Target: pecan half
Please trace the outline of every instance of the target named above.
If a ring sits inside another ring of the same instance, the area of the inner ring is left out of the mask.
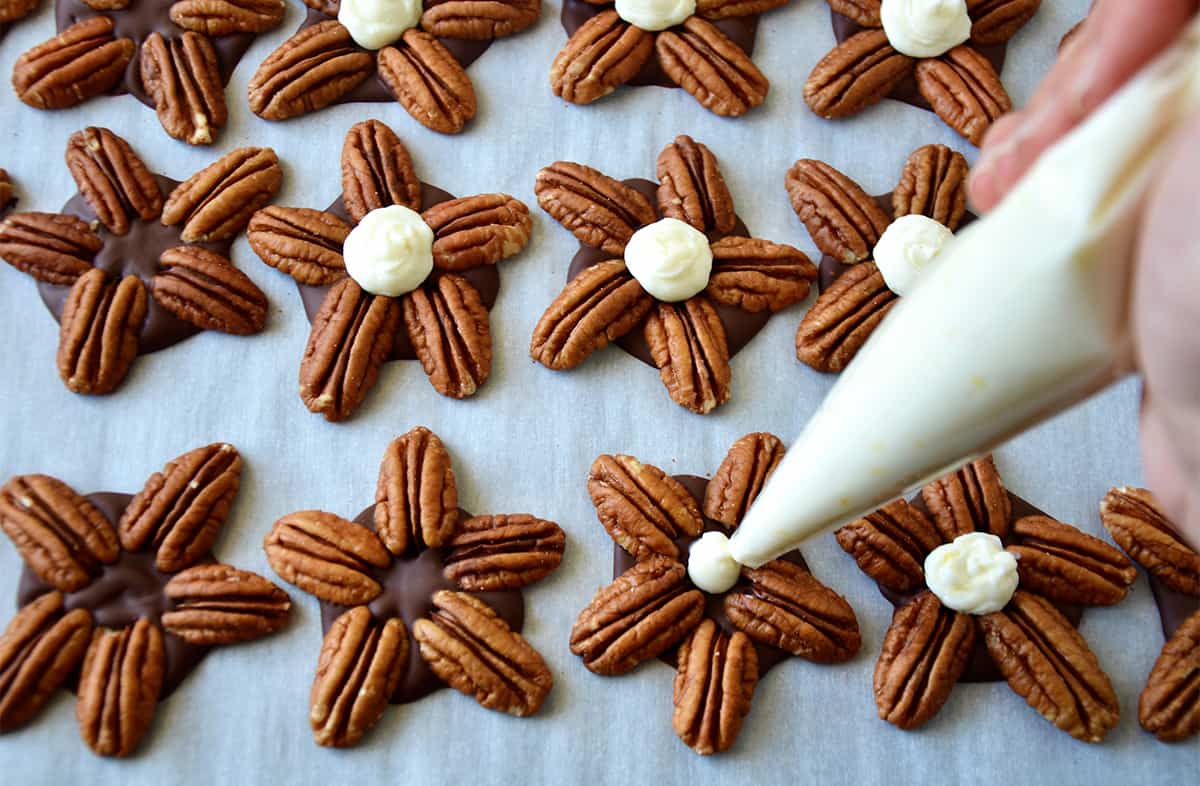
[[[241,458],[235,447],[227,443],[214,443],[185,453],[166,464],[162,471],[152,474],[140,492],[131,500],[117,525],[122,548],[135,553],[150,543],[156,548],[156,566],[163,572],[173,573],[194,564],[209,552],[218,535],[240,486]]]
[[[247,236],[251,247],[263,262],[289,275],[299,283],[312,286],[321,286],[333,283],[346,275],[342,247],[351,227],[333,214],[307,208],[289,208],[268,206],[254,213],[247,227]]]
[[[387,47],[378,52],[377,61],[379,77],[409,114],[424,126],[440,133],[451,134],[459,132],[476,114],[476,99],[472,83],[464,68],[444,45],[430,34],[414,28],[406,31],[398,45]]]
[[[922,60],[917,64],[915,74],[919,91],[940,118],[956,131],[975,145],[981,144],[984,134],[994,121],[1012,109],[1011,99],[990,62],[982,55],[969,46],[958,46],[939,58]]]
[[[116,39],[113,35],[113,21],[105,16],[94,16],[74,24],[54,37],[22,54],[13,65],[12,84],[19,99],[31,107],[42,109],[60,109],[74,106],[111,90],[119,83],[135,51],[134,41],[127,38]]]
[[[789,0],[697,0],[695,13],[707,19],[713,20],[761,14],[786,4]]]
[[[207,36],[188,31],[181,37],[168,42],[156,31],[143,42],[140,60],[141,78],[147,93],[153,101],[161,124],[170,136],[194,145],[205,145],[213,143],[215,131],[225,125],[228,116],[216,51]]]
[[[412,346],[434,389],[442,395],[459,399],[471,396],[484,384],[490,374],[492,357],[491,335],[487,310],[483,305],[478,291],[468,280],[457,275],[445,274],[437,278],[436,283],[418,288],[402,299],[404,323]]]
[[[831,10],[849,18],[863,27],[872,28],[879,28],[882,24],[880,14],[881,0],[827,0]]]
[[[273,569],[285,580],[325,601],[342,605],[366,604],[378,596],[383,588],[370,574],[371,568],[385,568],[390,562],[390,556],[376,535],[368,529],[324,511],[310,510],[292,513],[276,521],[264,539],[264,550]]]
[[[970,615],[957,613],[941,604],[935,595],[925,590],[912,601],[896,610],[884,640],[874,674],[873,688],[879,717],[902,729],[916,729],[937,714],[966,668],[975,646],[976,626]]]
[[[40,4],[40,0],[4,0],[4,2],[0,2],[0,24],[7,24],[18,20],[32,13]]]
[[[743,568],[742,575],[750,584],[745,590],[730,592],[725,596],[724,610],[731,622],[754,640],[815,662],[829,663],[846,661],[857,653],[861,645],[861,636],[854,611],[842,597],[819,581],[806,570],[790,562],[776,559],[758,568]]]
[[[623,254],[627,242],[637,229],[655,221],[657,217],[653,206],[640,192],[590,167],[570,162],[560,161],[538,171],[534,189],[540,206],[565,228],[572,232],[582,243],[615,255]]]
[[[982,45],[996,45],[1005,43],[1031,19],[1040,7],[1041,0],[967,0],[967,6],[972,22],[970,41]]]
[[[514,34],[531,26],[537,19],[540,13],[540,0],[446,0],[428,6],[420,17],[420,25],[423,30],[436,37],[488,41]]]
[[[491,193],[455,199],[440,203],[422,212],[422,218],[434,231],[433,257],[435,265],[442,270],[461,271],[487,264],[493,264],[520,252],[528,243],[532,230],[532,221],[528,209],[523,202],[503,193]]]
[[[784,455],[785,449],[781,440],[773,434],[761,432],[744,435],[733,444],[706,488],[704,503],[704,515],[731,528],[736,527]]]
[[[590,266],[570,281],[538,321],[531,339],[530,354],[533,359],[550,369],[563,370],[574,368],[584,362],[591,354],[628,333],[640,323],[654,306],[655,301],[630,274],[622,261],[612,260]]]
[[[348,31],[334,18],[297,31],[263,61],[249,81],[247,89],[250,108],[256,115],[269,120],[283,120],[312,112],[333,103],[370,77],[375,69],[375,57],[355,45]]]
[[[621,20],[616,11],[609,9],[600,12],[588,20],[575,31],[555,58],[550,68],[550,85],[554,94],[571,103],[582,105],[589,104],[607,95],[636,76],[654,53],[655,36]]]
[[[199,246],[181,246],[164,251],[159,259],[159,271],[151,281],[151,293],[158,304],[182,320],[201,328],[239,335],[259,333],[265,325],[268,303],[266,297],[248,276],[234,266],[222,255]]]
[[[794,211],[805,225],[813,241],[820,251],[845,264],[850,264],[868,259],[879,239],[890,223],[888,216],[858,184],[824,161],[802,159],[795,162],[786,175],[785,184]]]
[[[461,589],[471,592],[481,592],[518,589],[540,580],[557,568],[564,552],[566,535],[556,523],[523,514],[472,517],[463,522],[458,533],[447,545],[450,550],[444,559],[444,575]]]
[[[375,497],[374,521],[376,532],[385,546],[395,555],[402,555],[411,549],[443,546],[454,536],[459,520],[457,486],[449,455],[439,437],[424,426],[414,428],[389,444],[382,459]]]
[[[1033,515],[1018,519],[1013,526],[1013,532],[1020,537],[1020,544],[1009,546],[1008,550],[1016,556],[1021,586],[1056,602],[1083,605],[1113,605],[1124,598],[1137,575],[1136,567],[1116,548],[1069,525],[1044,516]]]
[[[912,592],[922,586],[924,581],[923,568],[925,557],[943,542],[935,527],[921,511],[902,499],[888,504],[865,517],[852,522],[835,531],[837,542],[845,552],[855,559],[860,569],[882,586],[896,593]]]
[[[570,636],[571,651],[582,658],[585,666],[594,673],[611,676],[626,673],[642,662],[656,657],[690,633],[700,622],[704,614],[705,600],[703,593],[688,584],[684,566],[675,560],[652,555],[636,564],[598,592],[576,620]]]
[[[108,519],[92,503],[55,477],[34,474],[13,477],[0,488],[0,527],[13,543],[26,565],[46,583],[64,592],[73,592],[85,587],[100,570],[101,565],[115,563],[119,552],[117,535]]]
[[[656,308],[651,310],[644,326],[644,335],[661,378],[672,400],[696,414],[705,414],[729,400],[731,379],[728,348],[724,326],[715,308],[707,298],[701,296],[692,298],[682,304],[658,303]]]
[[[871,29],[857,33],[844,41],[832,50],[815,65],[804,86],[804,99],[814,113],[827,119],[847,117],[858,113],[886,97],[912,71],[914,60],[896,51],[890,44],[883,29]]]
[[[702,232],[726,235],[734,229],[736,218],[733,201],[716,159],[708,147],[686,135],[680,135],[658,155],[656,170],[658,180],[657,199],[658,210],[661,216],[681,220]]]
[[[1172,589],[1183,594],[1200,595],[1200,555],[1181,540],[1180,536],[1162,511],[1152,493],[1146,489],[1120,486],[1109,491],[1100,504],[1100,515],[1103,525],[1116,542],[1134,560]]]
[[[325,16],[332,19],[336,19],[340,11],[340,0],[304,0],[304,4],[308,7],[323,14]]]
[[[959,469],[927,484],[921,491],[922,498],[942,539],[948,543],[960,535],[976,531],[987,532],[1005,539],[1010,529],[1012,510],[1011,501],[990,455],[965,465]]]
[[[364,735],[381,717],[407,666],[409,654],[408,640],[403,621],[396,616],[383,622],[374,620],[368,608],[359,606],[344,613],[333,622],[324,638],[310,695],[310,722],[316,742],[322,746],[345,747],[356,745]]]
[[[214,242],[231,237],[245,227],[254,213],[272,199],[282,183],[282,171],[275,153],[271,148],[243,147],[232,151],[177,186],[168,198],[162,210],[162,225],[168,226],[182,225],[181,238],[187,242]]]
[[[331,288],[314,319],[300,368],[300,397],[311,412],[323,414],[330,421],[344,420],[355,411],[377,379],[380,367],[390,354],[401,315],[401,307],[396,299],[366,293],[348,276]]]
[[[1005,611],[980,616],[978,621],[986,646],[997,667],[1012,689],[1045,718],[1060,729],[1085,742],[1099,742],[1119,719],[1118,700],[1108,679],[1082,636],[1049,601],[1018,589]]]
[[[163,198],[155,177],[124,139],[105,128],[87,127],[69,137],[66,153],[66,163],[81,193],[98,218],[113,234],[124,235],[129,231],[131,218],[135,215],[148,222],[158,218],[163,208]]]
[[[62,593],[48,592],[21,608],[0,637],[0,733],[12,731],[30,721],[79,664],[91,639],[92,621],[90,613],[83,608],[64,613]]]
[[[96,629],[83,661],[77,692],[76,714],[82,740],[96,753],[103,756],[126,757],[135,751],[153,720],[165,670],[165,647],[161,630],[147,619],[143,618],[119,631]]]
[[[966,210],[966,184],[969,168],[964,156],[946,146],[930,144],[917,149],[907,159],[898,185],[891,196],[895,218],[913,214],[923,215],[937,221],[953,231],[957,229]]]
[[[118,281],[111,279],[101,270],[93,269],[79,277],[69,292],[60,321],[60,338],[57,356],[57,364],[60,375],[69,390],[83,394],[107,394],[117,388],[124,379],[137,355],[140,330],[147,311],[147,296],[145,287],[137,276],[129,275]]]
[[[713,620],[706,618],[680,646],[674,688],[672,728],[684,743],[701,755],[709,755],[725,751],[733,745],[749,712],[754,691],[759,677],[757,654],[749,638],[738,630],[731,635],[721,630]]]
[[[809,294],[812,282],[817,278],[817,269],[804,253],[790,246],[760,239],[730,236],[723,238],[711,244],[713,268],[706,291],[713,300],[752,312],[777,311],[804,300]]]
[[[173,609],[162,614],[162,624],[168,632],[190,643],[203,646],[222,645],[252,640],[278,631],[287,623],[291,600],[283,590],[259,575],[222,564],[204,564],[187,569],[174,576],[164,588],[165,596],[172,601]]]
[[[0,212],[12,207],[17,201],[13,185],[11,180],[6,170],[0,167]]]
[[[769,88],[768,80],[743,50],[712,23],[694,14],[685,20],[681,26],[670,28],[658,34],[655,41],[655,49],[659,64],[670,79],[696,98],[702,106],[720,116],[741,116],[764,101]]]
[[[400,205],[416,211],[421,207],[422,189],[407,149],[392,129],[380,121],[372,119],[354,124],[346,134],[341,155],[342,184],[344,205],[352,220],[358,223],[372,210],[391,205]]]
[[[796,356],[800,361],[821,372],[839,372],[848,365],[895,303],[899,299],[887,286],[882,274],[874,263],[869,261],[855,264],[839,276],[818,298],[802,319],[795,337]]]
[[[170,6],[169,16],[172,22],[184,29],[212,36],[222,36],[237,33],[260,33],[273,29],[282,21],[285,10],[284,0],[178,0]]]
[[[1139,699],[1139,721],[1143,728],[1152,733],[1160,740],[1166,742],[1182,740],[1200,732],[1200,663],[1200,610],[1188,618],[1165,644],[1152,669]]]
[[[552,687],[553,678],[543,658],[520,634],[512,630],[498,614],[477,597],[466,593],[441,590],[433,596],[434,608],[429,618],[418,619],[413,626],[413,634],[419,646],[421,655],[430,668],[442,681],[464,694],[473,697],[482,707],[518,716],[532,715],[539,710]]]
[[[0,222],[0,257],[16,268],[40,281],[58,285],[71,285],[83,274],[92,269],[92,261],[103,243],[87,222],[73,216],[33,212],[10,214]]]
[[[630,455],[604,455],[598,457],[591,466],[588,477],[587,488],[601,523],[614,541],[636,559],[659,555],[675,558],[680,554],[674,540],[684,535],[695,537],[703,532],[704,524],[697,502],[682,484],[653,465],[644,464]]]

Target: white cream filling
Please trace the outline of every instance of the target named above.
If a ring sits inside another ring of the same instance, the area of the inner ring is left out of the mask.
[[[926,558],[924,565],[926,584],[945,606],[959,612],[978,615],[986,614],[1001,610],[1007,605],[1018,585],[1017,561],[1015,555],[1004,550],[1001,540],[995,535],[979,532],[972,532],[958,537],[951,543],[937,547]]]
[[[892,47],[903,54],[916,58],[929,58],[939,56],[968,40],[970,36],[972,24],[965,0],[883,0],[880,11],[883,28]]]
[[[341,0],[337,19],[347,29],[354,41],[365,49],[378,50],[395,42],[409,29],[417,26],[423,10],[422,0]]]
[[[679,24],[694,14],[696,5],[695,0],[616,0],[615,9],[621,19],[645,31],[660,31]]]
[[[688,575],[692,582],[703,591],[713,594],[723,593],[732,588],[739,578],[741,567],[729,554],[729,539],[722,532],[708,531],[690,546],[687,564]]]
[[[901,296],[908,294],[933,260],[953,238],[953,233],[942,224],[923,215],[908,215],[897,219],[886,229],[874,248],[873,260],[882,274],[889,289]]]
[[[627,244],[624,259],[629,272],[636,278],[646,292],[661,301],[676,302],[685,300],[705,290],[711,273],[713,256],[708,239],[703,233],[684,222],[671,218],[663,218],[636,231]]]
[[[412,291],[422,284],[433,269],[432,247],[434,238],[433,231],[415,211],[398,204],[370,211],[348,235],[343,246],[343,255],[347,272],[363,289],[373,294],[395,297]]]

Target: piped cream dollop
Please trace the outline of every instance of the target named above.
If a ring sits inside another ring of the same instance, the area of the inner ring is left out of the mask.
[[[953,238],[953,233],[942,224],[923,215],[907,215],[893,221],[881,236],[873,251],[873,259],[882,274],[889,289],[902,296],[908,293],[933,260]]]
[[[627,268],[649,294],[662,301],[675,302],[686,300],[704,290],[708,283],[712,267],[712,251],[706,235],[688,224],[674,218],[663,218],[636,231],[627,244],[624,257]]]
[[[394,43],[409,29],[417,26],[423,10],[422,0],[342,0],[338,12],[337,19],[348,31],[355,42],[366,49],[377,50]]]
[[[724,593],[733,587],[740,575],[741,565],[732,558],[729,551],[729,540],[725,534],[715,531],[705,533],[690,546],[687,565],[688,575],[692,582],[703,591],[714,594]]]
[[[883,28],[892,47],[903,54],[918,58],[936,57],[965,42],[970,36],[972,25],[965,0],[883,0],[880,11]]]
[[[645,31],[660,31],[681,23],[694,14],[696,6],[695,0],[616,0],[615,9],[621,19]]]
[[[1018,585],[1017,561],[1015,555],[1005,550],[998,536],[981,532],[973,532],[958,536],[953,542],[937,547],[926,558],[924,565],[926,584],[944,605],[958,612],[980,615],[999,611],[1007,605]]]
[[[412,291],[422,284],[433,269],[432,249],[434,233],[419,214],[407,207],[393,205],[370,211],[349,234],[344,242],[343,253],[347,272],[363,289],[373,294],[395,297]]]

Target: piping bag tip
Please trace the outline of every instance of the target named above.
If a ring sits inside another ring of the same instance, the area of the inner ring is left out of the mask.
[[[1048,150],[993,212],[963,230],[939,254],[882,321],[787,452],[729,542],[730,555],[743,565],[758,566],[793,548],[810,537],[860,517],[976,457],[1018,433],[1079,402],[1126,375],[1131,343],[1127,314],[1138,211],[1174,131],[1200,107],[1200,17],[1196,17],[1172,45],[1073,131]]]

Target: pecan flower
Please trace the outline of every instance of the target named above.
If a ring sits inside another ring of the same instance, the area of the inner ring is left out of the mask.
[[[899,297],[872,258],[877,244],[894,220],[912,215],[925,216],[953,232],[976,218],[966,211],[967,162],[962,155],[943,145],[928,145],[915,150],[908,159],[893,193],[872,198],[855,182],[827,163],[809,159],[798,160],[787,173],[786,186],[792,205],[823,257],[820,263],[821,294],[803,318],[794,338],[798,360],[821,372],[839,372],[852,360]]]
[[[560,564],[566,536],[557,524],[524,514],[471,516],[458,508],[456,481],[448,453],[437,435],[420,426],[393,441],[384,453],[374,503],[352,522],[323,511],[301,511],[279,518],[263,541],[268,560],[280,577],[320,599],[326,631],[312,688],[310,720],[318,745],[342,747],[355,746],[382,715],[387,704],[416,701],[444,684],[474,698],[482,707],[519,716],[537,713],[552,686],[552,675],[540,654],[519,633],[524,616],[521,589],[547,576]]]
[[[37,109],[63,109],[115,90],[132,94],[141,102],[154,108],[165,131],[172,137],[194,145],[210,145],[228,118],[223,87],[257,34],[273,29],[283,19],[284,0],[177,0],[56,0],[59,34],[23,54],[14,64],[12,82],[18,98]],[[31,5],[19,0],[13,6]]]
[[[355,125],[348,131],[342,153],[342,196],[326,211],[271,206],[252,216],[248,232],[250,245],[265,263],[287,273],[298,283],[309,311],[312,328],[300,369],[300,396],[309,409],[331,421],[344,420],[354,412],[376,381],[381,366],[387,359],[418,358],[436,391],[447,397],[464,398],[473,395],[490,375],[492,351],[488,312],[500,286],[495,264],[524,250],[533,225],[526,205],[507,194],[496,193],[457,198],[418,180],[407,150],[391,129],[374,119]],[[432,235],[432,269],[412,282],[415,287],[400,295],[373,294],[348,274],[344,248],[353,227],[377,212],[394,210],[399,206]]]
[[[258,287],[229,261],[233,236],[245,226],[252,212],[271,200],[283,178],[275,153],[270,148],[238,148],[182,183],[151,173],[126,141],[105,128],[89,127],[69,137],[65,161],[80,191],[58,213],[24,212],[7,215],[0,223],[0,258],[36,279],[43,300],[61,325],[57,360],[60,377],[71,391],[84,394],[109,394],[121,384],[138,354],[161,350],[206,329],[246,336],[263,330],[268,301]]]
[[[47,475],[17,475],[0,488],[0,525],[26,563],[17,594],[22,607],[0,638],[0,733],[15,730],[33,719],[59,687],[77,685],[76,715],[82,740],[98,755],[123,757],[134,753],[153,720],[157,704],[170,694],[214,646],[253,640],[284,627],[291,607],[287,593],[263,577],[216,561],[211,551],[239,489],[242,460],[233,445],[216,443],[183,454],[152,475],[136,496],[108,492],[81,496],[65,483]]]
[[[997,64],[1002,63],[1005,44],[1036,14],[1042,0],[966,0],[966,12],[969,17],[969,38],[933,56],[910,57],[897,49],[904,45],[890,39],[886,13],[881,15],[882,0],[827,0],[834,14],[834,24],[840,43],[813,67],[804,88],[804,97],[810,108],[821,117],[832,119],[852,116],[890,95],[931,109],[954,130],[977,146],[992,123],[1012,108],[1011,100],[1001,81]],[[903,0],[887,0],[900,6]]]
[[[1110,681],[1076,626],[1080,606],[1112,606],[1124,598],[1137,575],[1135,567],[1120,551],[1101,540],[1047,516],[1006,490],[990,456],[926,485],[914,501],[898,500],[836,532],[839,544],[897,607],[882,646],[874,677],[874,692],[880,718],[906,730],[921,726],[938,712],[959,680],[983,681],[1003,677],[1014,691],[1051,723],[1080,740],[1098,743],[1119,719],[1118,701]],[[1000,610],[978,614],[955,611],[927,586],[930,552],[978,533],[993,535],[1016,560],[1017,588]]]
[[[343,21],[364,2],[344,9],[341,0],[304,0],[310,10],[302,27],[265,59],[248,83],[250,109],[266,120],[283,120],[312,112],[342,101],[398,101],[416,122],[443,134],[457,134],[476,114],[476,96],[466,68],[485,51],[493,40],[521,32],[538,20],[541,0],[424,0],[423,11],[410,17],[414,26],[392,28],[396,34],[385,41],[367,41],[372,47],[363,46]],[[393,23],[403,4],[391,3],[371,9],[383,15],[376,22]],[[419,12],[420,0],[411,0]]]
[[[682,87],[709,111],[721,116],[741,116],[764,101],[770,84],[750,58],[759,14],[786,4],[789,0],[682,0],[673,4],[626,0],[612,3],[601,0],[564,0],[562,18],[570,37],[551,65],[550,82],[554,94],[574,104],[590,104],[626,84],[653,84]]]
[[[658,184],[640,179],[620,182],[584,165],[558,161],[538,173],[535,189],[540,206],[588,247],[575,257],[567,285],[537,323],[531,340],[530,356],[549,369],[564,370],[578,366],[594,352],[626,336],[621,346],[656,366],[672,400],[694,412],[703,414],[726,402],[730,395],[730,356],[761,328],[769,314],[806,299],[817,271],[805,255],[793,247],[751,237],[735,213],[733,201],[711,150],[687,136],[680,136],[657,157]]]
[[[587,486],[601,523],[619,548],[614,566],[616,581],[599,591],[576,619],[569,644],[590,671],[607,676],[624,674],[646,660],[666,656],[676,667],[673,726],[680,740],[703,756],[727,750],[736,740],[761,675],[791,655],[823,664],[851,659],[862,644],[856,617],[849,603],[810,574],[799,551],[793,551],[756,569],[746,568],[728,578],[726,591],[707,593],[697,585],[693,544],[734,531],[784,453],[782,442],[770,433],[750,433],[734,443],[712,480],[691,476],[671,476],[630,456],[602,455],[592,464]]]

